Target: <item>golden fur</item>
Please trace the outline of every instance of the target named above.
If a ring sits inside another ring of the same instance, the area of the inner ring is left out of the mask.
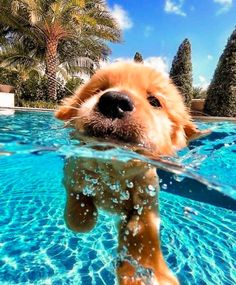
[[[91,136],[99,137],[142,146],[156,156],[163,155],[174,155],[177,150],[186,147],[188,140],[201,136],[204,132],[199,131],[193,123],[180,95],[175,87],[169,80],[153,69],[137,63],[117,63],[96,72],[96,74],[70,98],[66,99],[63,104],[56,112],[56,117],[69,122],[79,131]],[[85,232],[91,229],[96,224],[97,216],[97,206],[112,212],[119,213],[122,217],[119,227],[119,246],[118,251],[124,253],[143,268],[150,271],[150,279],[146,280],[144,276],[138,276],[134,265],[126,259],[120,261],[117,268],[119,284],[126,285],[151,285],[180,284],[168,268],[165,262],[160,248],[159,233],[158,195],[159,187],[158,179],[155,168],[146,163],[134,160],[127,163],[94,159],[80,159],[71,157],[65,163],[65,175],[64,182],[67,193],[67,201],[65,211],[65,220],[71,229],[78,232]],[[133,105],[133,110],[125,113],[123,118],[112,118],[104,116],[97,108],[99,100],[106,92],[121,92],[130,99]],[[93,193],[88,195],[83,191],[89,183]],[[112,191],[112,186],[116,185],[118,180],[119,191]],[[150,98],[156,100],[157,106],[150,104]],[[121,194],[126,194],[126,199],[121,199]],[[88,182],[95,178],[95,184]]]

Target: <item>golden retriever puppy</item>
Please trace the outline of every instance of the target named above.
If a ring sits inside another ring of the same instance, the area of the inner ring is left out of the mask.
[[[177,280],[166,265],[160,248],[159,231],[160,220],[159,216],[158,197],[159,185],[155,167],[135,159],[126,163],[116,160],[73,158],[66,159],[64,171],[64,184],[67,191],[67,201],[65,209],[65,219],[68,227],[77,232],[86,232],[93,228],[96,223],[98,207],[120,214],[122,218],[119,227],[119,252],[121,257],[117,266],[119,284],[126,285],[152,285],[179,284]],[[186,146],[188,141],[203,134],[194,125],[180,95],[175,87],[169,80],[153,69],[140,64],[123,62],[113,64],[108,67],[98,71],[92,76],[91,80],[79,89],[72,97],[65,100],[63,105],[56,112],[57,118],[71,123],[79,132],[89,136],[140,146],[156,156],[165,155],[174,155],[177,150]]]

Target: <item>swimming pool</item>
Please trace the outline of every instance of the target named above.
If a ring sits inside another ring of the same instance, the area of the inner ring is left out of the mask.
[[[65,154],[74,150],[69,139],[69,130],[62,128],[62,124],[54,119],[52,113],[16,112],[14,116],[0,116],[0,273],[0,284],[37,284],[41,285],[78,284],[86,285],[93,284],[115,284],[115,268],[117,241],[117,232],[116,227],[117,217],[101,212],[97,226],[89,234],[76,234],[68,230],[65,226],[63,218],[65,195],[61,181],[63,173],[63,163]],[[235,267],[236,237],[235,219],[236,215],[232,210],[204,203],[162,191],[160,196],[162,224],[161,235],[163,252],[168,263],[172,270],[179,278],[182,284],[232,285],[236,283]],[[203,128],[209,127],[215,130],[213,134],[207,138],[195,142],[190,145],[190,150],[182,150],[176,161],[188,166],[188,175],[199,175],[209,182],[205,195],[209,192],[217,192],[211,188],[215,185],[218,191],[235,199],[236,175],[235,171],[236,151],[235,143],[236,137],[236,125],[232,123],[200,123]],[[175,176],[167,182],[162,180],[162,188],[170,191],[175,182],[182,184],[185,180],[181,175]],[[184,214],[184,207],[191,207],[195,213]],[[84,153],[89,150],[81,149]],[[190,188],[187,193],[192,193]]]

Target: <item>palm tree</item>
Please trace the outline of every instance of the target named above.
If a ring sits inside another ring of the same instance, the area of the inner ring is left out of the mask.
[[[105,58],[110,51],[104,41],[116,42],[120,42],[120,31],[107,8],[104,0],[8,0],[0,0],[0,6],[1,10],[0,17],[0,23],[5,27],[10,28],[8,43],[14,43],[19,40],[25,43],[36,57],[43,53],[45,60],[45,71],[48,78],[48,93],[51,100],[56,101],[57,95],[56,75],[59,64],[67,62],[68,69],[73,68],[75,73],[77,63],[88,68],[98,63],[100,59]]]
[[[33,70],[38,70],[42,76],[45,74],[45,49],[29,44],[28,40],[24,43],[20,38],[18,42],[15,41],[11,43],[6,42],[1,46],[0,53],[0,67],[6,68],[6,69],[18,71],[20,72],[19,76],[23,79],[23,77],[27,78],[29,73]],[[68,47],[68,42],[61,42],[58,48],[58,58],[57,77],[62,78],[65,82],[73,76],[78,77],[78,73],[84,73],[91,74],[91,68],[94,64],[95,56],[98,54],[94,51],[101,49],[102,47],[101,45],[93,46],[91,52],[89,49],[89,45],[86,49],[86,53],[84,52],[85,46],[76,46],[76,43],[70,42]],[[87,53],[87,57],[81,56]],[[22,78],[21,74],[25,74]],[[23,69],[25,71],[22,73]],[[103,55],[105,56],[105,52]]]
[[[44,67],[39,60],[35,58],[30,54],[29,54],[25,51],[24,46],[19,43],[16,44],[8,45],[2,47],[0,51],[0,67],[8,70],[11,72],[16,72],[18,76],[18,77],[21,81],[25,81],[31,76],[37,76],[38,78],[43,76],[44,72]],[[17,86],[15,86],[16,88],[17,90]]]

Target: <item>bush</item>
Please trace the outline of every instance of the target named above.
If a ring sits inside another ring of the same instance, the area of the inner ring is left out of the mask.
[[[236,117],[236,28],[235,28],[220,58],[212,80],[208,89],[207,94],[206,105],[205,103],[204,111],[209,114],[215,116],[224,116],[229,117],[231,116]]]
[[[203,89],[200,87],[193,87],[193,99],[205,99],[207,95],[207,90]]]
[[[136,52],[134,57],[134,61],[138,63],[143,63],[143,59],[142,55],[138,52]]]
[[[35,101],[46,101],[48,100],[47,95],[47,79],[44,77],[34,76],[30,76],[27,80],[23,81],[23,80],[20,82],[16,88],[16,95],[18,99],[19,100],[30,101],[34,102]]]
[[[65,85],[59,85],[58,83],[58,90],[57,95],[58,101],[60,101],[64,98],[67,97],[72,96],[76,89],[82,84],[83,84],[83,80],[81,78],[77,77],[73,77],[67,81]]]
[[[178,50],[176,55],[173,60],[172,65],[170,72],[170,77],[175,85],[176,85],[183,97],[186,105],[190,106],[191,102],[193,89],[192,84],[192,73],[191,52],[191,45],[187,38],[185,39],[180,46]]]
[[[9,70],[5,68],[0,67],[0,84],[6,84],[11,85],[15,87],[16,102],[16,106],[33,107],[37,107],[37,106],[41,107],[48,106],[55,106],[55,103],[49,101],[49,97],[47,91],[48,80],[47,80],[46,76],[41,76],[37,73],[32,72],[28,74],[28,78],[25,80],[21,79],[18,72]],[[82,79],[78,77],[70,78],[66,83],[58,78],[57,81],[57,102],[61,101],[65,97],[71,96],[76,89],[83,83]]]
[[[57,104],[53,103],[55,102],[35,101],[28,101],[21,99],[19,99],[18,104],[19,107],[34,108],[38,108],[51,109],[55,109],[57,108]]]
[[[0,84],[4,84],[11,85],[15,87],[17,86],[19,79],[18,73],[15,71],[11,71],[5,68],[1,67],[0,68]]]

